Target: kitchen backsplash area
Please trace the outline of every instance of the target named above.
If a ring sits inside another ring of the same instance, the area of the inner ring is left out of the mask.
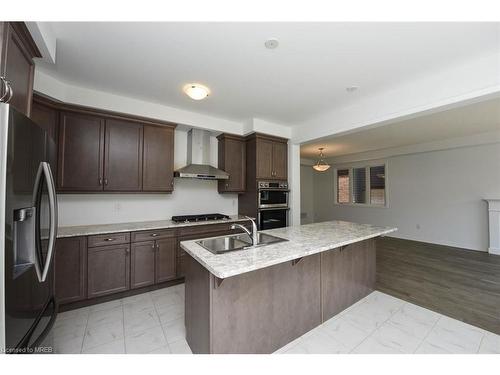
[[[238,212],[238,194],[219,194],[217,190],[217,181],[211,181],[175,178],[175,188],[172,194],[58,194],[59,212],[59,226],[85,225],[170,219],[174,215],[205,213],[215,212],[235,216]]]

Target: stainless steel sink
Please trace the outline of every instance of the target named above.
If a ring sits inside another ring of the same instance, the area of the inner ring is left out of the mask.
[[[195,242],[214,254],[222,254],[228,252],[249,248],[258,247],[281,242],[288,241],[288,240],[264,233],[257,233],[258,237],[258,243],[254,246],[253,246],[249,235],[245,233],[235,235],[220,237],[204,239]]]

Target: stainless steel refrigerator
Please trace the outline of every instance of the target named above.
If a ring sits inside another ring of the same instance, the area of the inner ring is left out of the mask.
[[[0,348],[1,352],[22,353],[43,352],[48,344],[49,332],[56,319],[57,308],[54,296],[54,251],[57,232],[57,199],[52,174],[47,155],[52,141],[45,131],[31,120],[5,103],[0,103]]]

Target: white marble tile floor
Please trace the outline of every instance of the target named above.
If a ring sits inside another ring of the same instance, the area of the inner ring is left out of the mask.
[[[368,354],[389,353],[393,354],[424,353],[481,353],[500,354],[500,336],[382,293],[375,291],[351,307],[275,352],[281,354],[332,354],[359,353]],[[184,315],[184,284],[175,286],[59,314],[52,333],[55,353],[111,354],[136,353],[167,354],[190,354],[191,350],[185,338]]]

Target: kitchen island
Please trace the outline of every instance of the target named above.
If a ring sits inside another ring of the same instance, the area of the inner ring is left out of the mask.
[[[339,221],[325,222],[263,231],[288,241],[221,254],[213,254],[194,241],[183,241],[180,246],[189,254],[186,274],[185,319],[187,340],[194,353],[271,353],[329,319],[373,291],[375,283],[375,237],[393,232],[397,229]]]

